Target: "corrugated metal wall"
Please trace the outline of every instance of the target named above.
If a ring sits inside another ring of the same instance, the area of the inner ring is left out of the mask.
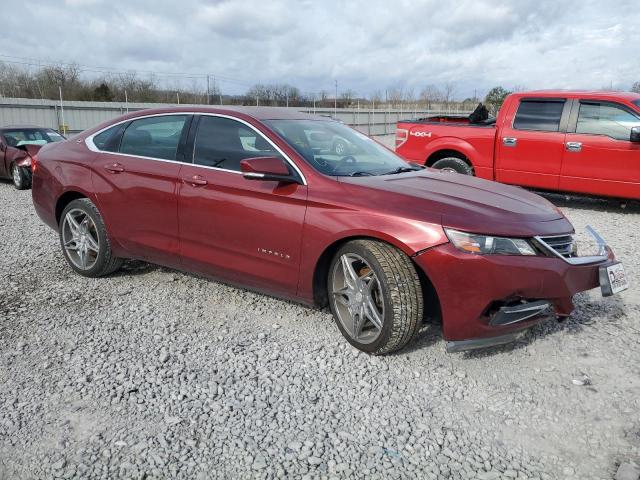
[[[60,108],[60,102],[52,100],[22,99],[11,98],[0,98],[0,126],[15,125],[35,125],[60,130],[63,120],[72,134],[92,127],[126,113],[128,107],[128,111],[171,106],[167,104],[137,103],[130,103],[126,106],[120,103],[67,101],[63,102],[63,109]],[[381,135],[394,133],[397,120],[443,113],[438,111],[365,109],[337,109],[337,119],[369,135]],[[334,117],[334,109],[315,109],[292,107],[300,111]]]

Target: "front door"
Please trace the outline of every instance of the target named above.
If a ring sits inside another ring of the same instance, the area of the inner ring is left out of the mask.
[[[134,120],[123,131],[118,131],[119,127],[113,127],[113,135],[121,135],[121,140],[114,143],[108,131],[93,138],[96,148],[101,151],[93,163],[92,179],[101,212],[111,235],[133,257],[169,265],[177,265],[179,245],[178,234],[177,199],[178,176],[181,164],[178,160],[178,150],[181,138],[185,138],[191,116],[184,114],[146,117]],[[108,151],[111,145],[115,145],[115,151]]]
[[[613,103],[584,99],[574,105],[578,115],[571,115],[575,119],[567,134],[560,184],[560,190],[618,197],[640,198],[640,143],[630,142],[631,128],[640,125],[640,114],[634,112],[628,107]]]
[[[568,117],[568,106],[565,113],[565,100],[556,98],[534,99],[522,98],[515,114],[505,120],[504,125],[498,131],[500,136],[496,141],[496,181],[557,191],[563,153],[565,135],[562,121],[564,116]]]
[[[199,118],[193,146],[193,165],[184,164],[180,170],[179,203],[179,226],[181,234],[181,256],[184,265],[189,269],[261,289],[274,294],[294,295],[297,285],[302,230],[306,209],[307,187],[299,184],[245,179],[240,172],[240,161],[245,158],[265,156],[284,156],[275,146],[248,124],[227,117],[203,115]]]

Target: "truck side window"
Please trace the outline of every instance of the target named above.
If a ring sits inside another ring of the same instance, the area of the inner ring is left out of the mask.
[[[522,100],[517,111],[513,124],[513,128],[520,130],[552,131],[556,132],[559,131],[559,127],[564,105],[564,101]]]
[[[576,129],[576,133],[603,135],[620,140],[629,140],[631,128],[635,126],[640,126],[640,119],[631,113],[621,108],[608,104],[603,104],[595,102],[581,102],[578,117]]]

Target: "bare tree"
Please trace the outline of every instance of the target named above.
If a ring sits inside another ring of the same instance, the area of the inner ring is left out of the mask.
[[[443,99],[445,103],[445,107],[448,109],[450,105],[450,103],[454,100],[455,90],[455,85],[451,82],[445,82],[444,86],[443,87]]]
[[[422,89],[420,93],[420,100],[426,105],[427,109],[431,109],[433,103],[443,101],[443,94],[437,86],[433,84],[429,84]]]
[[[631,92],[638,93],[640,93],[640,81],[638,81],[634,83],[631,88]]]

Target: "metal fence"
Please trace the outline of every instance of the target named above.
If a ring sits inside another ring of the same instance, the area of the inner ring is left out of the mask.
[[[117,117],[129,111],[172,106],[168,104],[142,103],[96,102],[64,101],[12,98],[0,98],[0,126],[17,125],[35,125],[69,133],[76,133]],[[450,111],[417,109],[365,108],[350,108],[346,109],[289,107],[298,111],[335,118],[369,135],[383,135],[395,133],[395,124],[400,120],[445,113],[454,114],[468,114],[468,111],[456,110]]]

